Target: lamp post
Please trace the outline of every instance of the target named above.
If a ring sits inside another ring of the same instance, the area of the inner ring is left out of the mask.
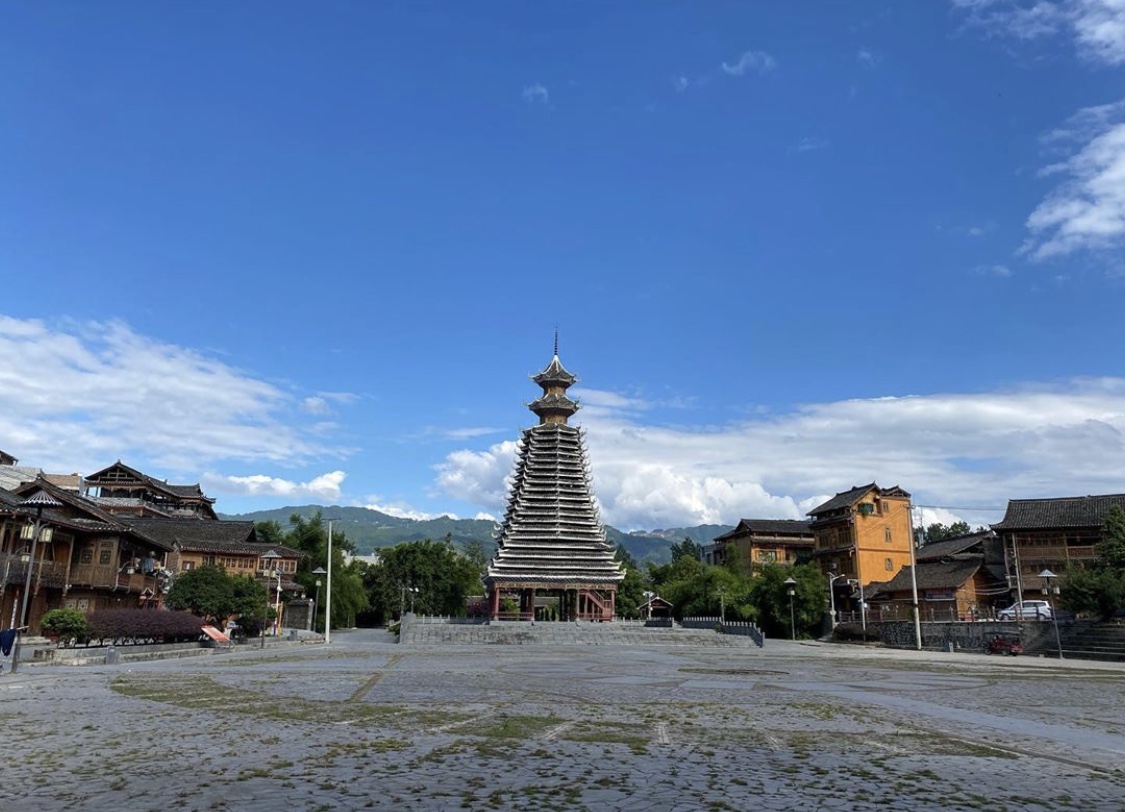
[[[331,640],[331,618],[332,596],[332,576],[333,554],[332,544],[333,542],[333,520],[328,518],[327,549],[327,563],[325,613],[325,645],[330,644]]]
[[[791,628],[791,640],[795,640],[795,616],[794,603],[796,580],[790,577],[783,582],[787,589],[789,601]]]
[[[1059,660],[1063,659],[1063,650],[1061,644],[1061,638],[1058,623],[1058,612],[1055,604],[1051,602],[1052,580],[1058,576],[1048,569],[1044,569],[1038,576],[1043,579],[1044,587],[1043,591],[1047,598],[1048,605],[1050,606],[1054,627],[1058,656]]]
[[[644,591],[643,596],[646,601],[647,615],[646,619],[651,621],[652,615],[652,601],[655,595],[655,593],[651,591]]]
[[[34,508],[36,512],[35,520],[30,539],[30,549],[21,604],[20,619],[17,628],[17,634],[12,653],[11,673],[15,673],[18,669],[22,634],[27,625],[28,602],[31,585],[31,573],[34,566],[36,547],[40,541],[49,541],[51,537],[50,528],[42,528],[42,514],[44,509],[61,507],[62,503],[52,497],[43,490],[39,490],[32,496],[22,501],[21,506]]]
[[[721,586],[717,590],[720,600],[720,624],[725,624],[725,588]]]
[[[318,567],[311,573],[318,576],[315,581],[316,591],[316,598],[314,604],[314,612],[313,629],[315,632],[315,625],[316,615],[320,607],[320,590],[322,583],[320,576],[326,574],[327,571],[322,567]]]
[[[831,626],[834,630],[837,624],[837,616],[834,598],[834,581],[841,578],[846,577],[842,574],[838,574],[830,572],[828,573],[829,585],[828,583],[830,602],[830,608]]]
[[[263,562],[262,574],[267,578],[266,595],[266,600],[263,609],[263,621],[261,633],[261,648],[265,648],[266,614],[265,607],[268,607],[269,580],[276,574],[278,579],[277,598],[278,605],[280,602],[280,572],[277,568],[276,564],[282,557],[275,550],[271,549],[259,557]],[[279,605],[275,610],[276,613],[279,609]]]

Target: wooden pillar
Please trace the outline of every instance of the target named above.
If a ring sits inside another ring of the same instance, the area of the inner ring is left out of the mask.
[[[490,610],[492,620],[497,620],[499,615],[500,601],[500,591],[498,585],[493,584],[490,596],[490,601],[491,605]]]
[[[536,611],[536,590],[534,587],[530,589],[530,598],[529,596],[530,605],[531,619],[534,620],[536,619],[535,613]]]

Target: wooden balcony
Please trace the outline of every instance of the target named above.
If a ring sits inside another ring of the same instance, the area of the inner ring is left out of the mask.
[[[147,589],[153,592],[158,588],[155,576],[134,572],[119,572],[117,568],[109,565],[80,564],[72,567],[69,582],[72,587],[85,587],[139,594]]]
[[[32,583],[43,587],[56,588],[63,588],[67,583],[65,562],[45,561],[36,561],[32,566]],[[23,560],[19,554],[9,553],[0,553],[0,582],[7,586],[21,586],[26,582],[28,562]]]

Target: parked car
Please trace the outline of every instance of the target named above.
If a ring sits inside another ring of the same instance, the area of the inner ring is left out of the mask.
[[[1049,603],[1044,600],[1025,600],[999,611],[996,619],[1003,620],[1051,620],[1053,616],[1052,609]]]

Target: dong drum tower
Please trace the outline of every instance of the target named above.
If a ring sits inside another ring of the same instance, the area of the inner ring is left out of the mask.
[[[615,616],[616,591],[625,574],[606,538],[593,494],[583,432],[567,422],[580,406],[567,395],[567,389],[578,380],[560,364],[556,336],[554,356],[546,368],[532,378],[544,392],[528,406],[539,418],[539,424],[522,431],[506,512],[497,536],[497,553],[491,561],[485,579],[492,620],[611,621]]]

